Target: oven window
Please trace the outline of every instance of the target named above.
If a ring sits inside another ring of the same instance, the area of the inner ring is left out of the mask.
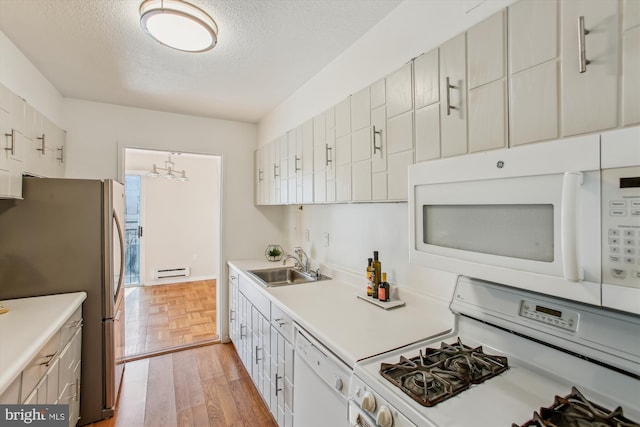
[[[511,205],[423,205],[423,240],[426,244],[468,251],[537,261],[552,262],[554,258],[553,219],[553,204],[513,204]]]

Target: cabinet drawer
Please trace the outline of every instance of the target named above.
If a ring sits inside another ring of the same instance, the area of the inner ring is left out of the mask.
[[[293,342],[293,320],[282,310],[276,305],[272,303],[271,306],[271,323],[274,327],[284,338],[290,342]]]
[[[256,288],[258,286],[242,276],[239,276],[239,290],[256,309],[266,318],[270,318],[270,300],[264,295]]]
[[[75,334],[78,329],[82,326],[82,307],[78,307],[78,308],[70,317],[63,326],[61,330],[61,338],[60,343],[63,348],[71,339]]]
[[[31,393],[49,368],[49,365],[54,362],[61,347],[61,332],[59,329],[55,334],[30,362],[24,370],[22,374],[22,385],[21,398],[23,402]]]

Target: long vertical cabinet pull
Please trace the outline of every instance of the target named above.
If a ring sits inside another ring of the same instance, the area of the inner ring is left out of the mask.
[[[446,104],[447,116],[451,115],[451,111],[452,109],[456,109],[457,107],[451,105],[450,97],[450,93],[451,89],[455,89],[457,87],[455,86],[450,84],[450,78],[446,77],[445,81],[446,87]]]
[[[261,169],[259,169],[258,172],[258,178],[259,182],[262,182],[264,179],[264,171]]]
[[[15,155],[15,129],[13,129],[12,128],[11,133],[6,133],[5,136],[11,138],[11,146],[9,147],[5,147],[4,150],[6,151],[10,151],[11,155]]]
[[[64,163],[64,147],[60,147],[56,150],[60,152],[60,156],[56,158],[56,159],[62,163]]]
[[[372,126],[373,138],[373,154],[375,155],[377,151],[383,152],[382,151],[382,138],[381,140],[382,135],[382,131],[380,130],[376,130],[375,126]],[[376,145],[376,136],[377,134],[380,138],[380,146]]]
[[[299,156],[295,155],[295,172],[301,171],[301,169],[298,165],[298,162],[302,159]]]
[[[586,54],[585,35],[589,34],[589,30],[585,29],[584,15],[578,18],[578,49],[579,69],[579,73],[586,73],[587,65],[591,62],[586,58]]]
[[[274,179],[278,178],[279,174],[277,172],[279,167],[280,166],[274,163],[273,168],[274,172],[273,173],[273,177]]]
[[[332,150],[332,148],[327,144],[325,144],[326,162],[325,166],[328,167],[330,162],[331,163],[332,163],[332,159],[330,159],[329,154]]]
[[[40,151],[42,155],[45,155],[45,134],[41,134],[43,135],[41,137],[37,137],[35,138],[41,141],[41,148],[37,148],[36,151]]]
[[[243,334],[243,328],[247,329],[247,325],[240,325],[240,336],[241,340],[243,338],[247,338],[246,331],[244,335]]]
[[[262,358],[259,358],[258,355],[258,351],[262,351],[262,348],[259,348],[257,345],[255,348],[255,364],[257,365],[260,360],[262,360]]]
[[[274,372],[275,384],[275,396],[278,396],[278,392],[283,390],[281,389],[283,388],[278,388],[278,380],[283,378],[279,376],[278,375],[277,371],[275,374]]]

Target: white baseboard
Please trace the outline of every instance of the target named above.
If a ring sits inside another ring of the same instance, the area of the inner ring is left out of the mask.
[[[177,283],[182,283],[195,281],[206,280],[217,280],[217,275],[208,275],[206,276],[195,276],[183,277],[167,278],[161,279],[147,280],[142,286],[150,286],[170,284]]]

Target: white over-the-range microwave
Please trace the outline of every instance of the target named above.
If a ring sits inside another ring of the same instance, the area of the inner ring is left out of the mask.
[[[571,300],[640,314],[640,126],[602,133],[421,163],[409,167],[410,256],[413,263]]]

